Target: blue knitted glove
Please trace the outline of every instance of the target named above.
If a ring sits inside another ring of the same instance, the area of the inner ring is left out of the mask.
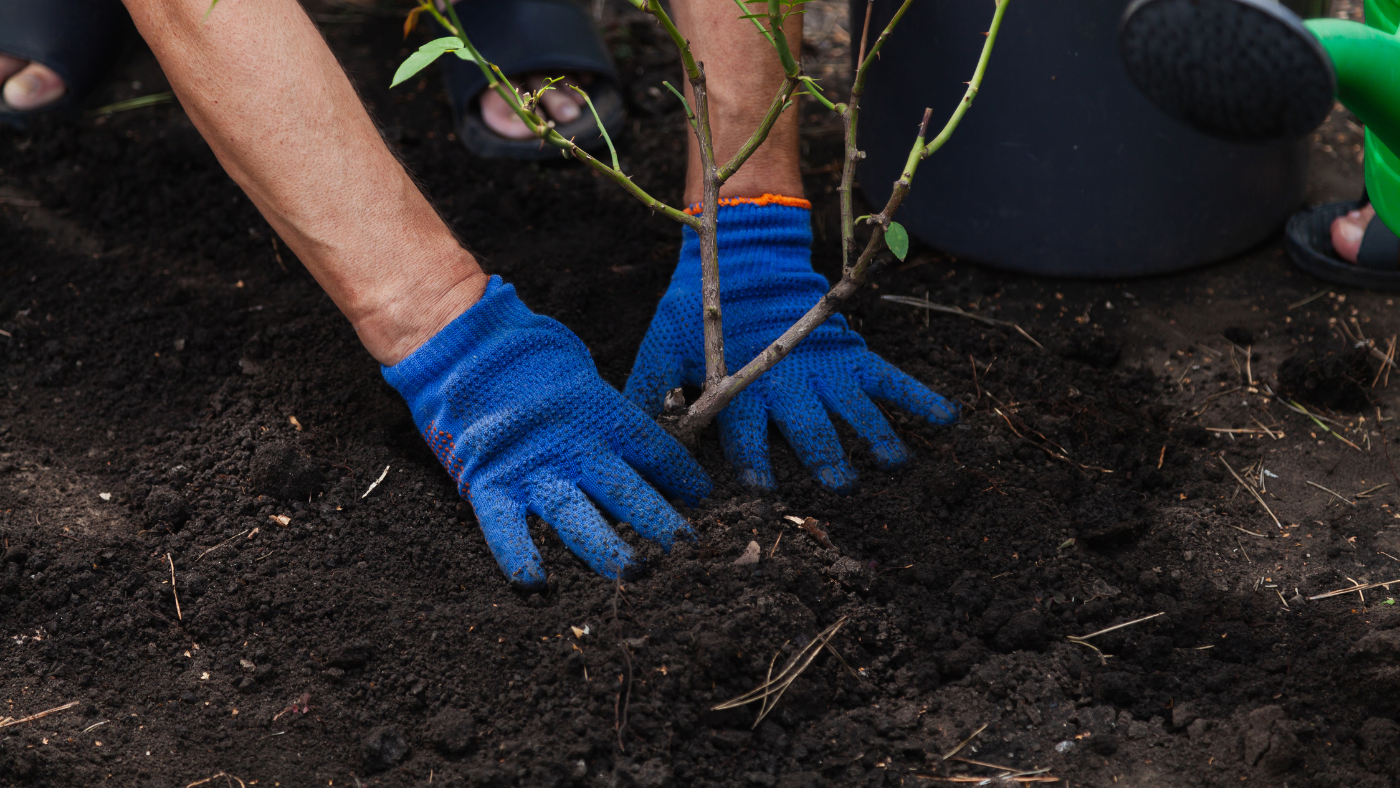
[[[822,485],[840,493],[852,490],[857,475],[847,460],[827,411],[835,412],[865,440],[881,465],[896,468],[912,456],[870,398],[885,399],[938,425],[955,421],[957,407],[868,350],[839,313],[831,317],[769,371],[737,396],[718,416],[721,441],[727,457],[747,485],[770,489],[776,486],[768,454],[767,426],[770,416],[802,462]],[[727,366],[731,373],[754,358],[828,291],[828,282],[810,267],[810,211],[805,202],[768,195],[755,201],[722,200],[718,215],[721,297]],[[704,365],[699,237],[691,228],[684,228],[680,263],[651,323],[623,393],[650,415],[659,413],[667,392],[683,383],[703,385]]]
[[[498,277],[492,277],[481,300],[395,366],[382,368],[386,380],[406,399],[420,431],[474,508],[491,551],[511,581],[527,587],[541,587],[547,575],[527,529],[526,513],[537,515],[552,526],[565,545],[597,572],[612,579],[637,568],[632,549],[615,534],[589,499],[613,517],[669,550],[676,535],[691,535],[691,528],[646,481],[691,503],[709,494],[711,481],[683,447],[600,378],[584,344],[558,321],[532,313]]]

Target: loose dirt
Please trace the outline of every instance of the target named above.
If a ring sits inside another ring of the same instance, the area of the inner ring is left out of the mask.
[[[1142,282],[1076,283],[1011,276],[917,248],[847,310],[874,350],[964,406],[960,424],[938,429],[886,410],[918,458],[900,472],[882,473],[848,433],[861,489],[839,498],[814,485],[779,439],[773,450],[781,490],[760,496],[736,485],[711,428],[696,450],[718,487],[690,516],[700,537],[666,555],[621,529],[652,560],[645,576],[621,586],[591,575],[540,522],[531,525],[551,575],[547,593],[524,595],[506,586],[469,512],[345,321],[220,168],[179,107],[171,105],[0,134],[0,665],[0,785],[184,786],[226,772],[206,785],[739,786],[909,785],[1001,773],[985,763],[1079,785],[1395,786],[1400,727],[1400,616],[1386,587],[1314,601],[1307,598],[1346,586],[1400,579],[1400,486],[1395,398],[1374,356],[1354,357],[1335,323],[1350,320],[1384,352],[1400,327],[1386,296],[1331,288],[1291,269],[1275,242],[1227,264]],[[329,7],[318,17],[392,143],[462,237],[533,306],[580,333],[608,381],[620,387],[678,251],[679,232],[580,167],[478,161],[453,139],[436,75],[389,94],[387,77],[404,53],[395,18]],[[679,200],[683,121],[654,89],[675,70],[646,22],[609,10],[610,33],[631,97],[622,163],[650,190]],[[837,137],[816,121],[805,137],[820,270],[834,276]],[[756,729],[757,706],[715,713],[710,707],[753,688],[843,616],[839,634],[792,686]],[[1356,134],[1340,114],[1315,139],[1319,180],[1338,192],[1357,189]],[[1020,324],[1045,350],[1012,331],[880,300],[884,294],[910,295]],[[149,54],[125,67],[111,99],[164,89]],[[812,517],[831,547],[792,521]],[[1287,391],[1317,422],[1268,392]]]

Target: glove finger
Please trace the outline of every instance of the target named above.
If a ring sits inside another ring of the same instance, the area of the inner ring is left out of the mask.
[[[717,416],[721,442],[726,458],[736,470],[739,481],[747,486],[768,490],[777,489],[770,461],[768,439],[768,411],[762,400],[749,391],[743,391],[736,397]]]
[[[821,401],[805,382],[796,376],[784,376],[785,379],[770,381],[766,389],[774,420],[802,463],[822,485],[841,495],[854,489],[857,474],[847,461],[836,432]]]
[[[693,537],[694,533],[689,524],[635,471],[622,461],[605,463],[580,480],[579,487],[615,519],[630,524],[637,533],[660,544],[666,551],[670,550],[676,536]]]
[[[917,380],[873,353],[867,353],[859,375],[861,386],[868,394],[891,402],[907,411],[924,418],[934,424],[944,425],[956,422],[958,418],[958,406],[929,389]]]
[[[662,343],[653,333],[653,329],[645,336],[623,390],[624,396],[653,419],[662,412],[666,393],[683,384],[683,371],[680,362],[662,347]]]
[[[526,519],[526,507],[516,502],[502,492],[489,487],[473,489],[470,499],[488,546],[500,567],[513,584],[532,589],[543,587],[546,578],[540,555],[529,534]]]
[[[623,459],[669,496],[681,498],[690,506],[711,494],[713,484],[701,466],[677,440],[639,410],[623,404],[619,408],[618,441],[614,448]]]
[[[883,467],[892,468],[904,465],[913,454],[898,436],[880,411],[864,392],[848,377],[839,375],[834,379],[820,380],[817,387],[818,394],[827,407],[838,414],[863,438],[869,442],[871,451]]]
[[[598,574],[611,579],[628,576],[637,568],[632,549],[609,526],[593,505],[574,484],[558,479],[553,479],[532,485],[529,509],[551,525],[564,544]]]

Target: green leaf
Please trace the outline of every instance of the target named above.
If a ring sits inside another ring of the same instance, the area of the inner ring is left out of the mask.
[[[467,49],[463,48],[462,49],[452,50],[453,52],[459,59],[470,62],[476,62],[475,59]]]
[[[891,251],[902,261],[908,252],[909,242],[908,234],[905,228],[897,222],[891,221],[885,233],[884,240]]]
[[[440,53],[463,48],[462,40],[454,36],[447,36],[441,38],[435,39],[421,46],[418,51],[426,53]]]
[[[399,67],[395,73],[391,84],[392,88],[410,78],[437,59],[443,51],[425,52],[421,50],[410,55]]]

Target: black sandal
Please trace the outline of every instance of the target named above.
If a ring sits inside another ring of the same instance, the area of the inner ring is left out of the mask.
[[[497,65],[507,77],[536,73],[593,75],[593,84],[586,89],[608,133],[615,136],[623,118],[623,100],[618,74],[588,14],[572,0],[462,0],[455,7],[469,38],[487,60]],[[536,139],[516,140],[504,138],[488,127],[481,116],[480,95],[488,84],[477,64],[446,56],[440,61],[458,135],[469,150],[483,157],[523,160],[541,160],[560,157],[558,151]],[[555,130],[592,153],[606,146],[592,113],[584,106],[577,120],[556,126]]]
[[[1331,239],[1331,226],[1335,219],[1366,206],[1368,202],[1363,200],[1332,203],[1301,211],[1290,218],[1285,231],[1285,242],[1290,255],[1299,266],[1318,278],[1341,285],[1380,290],[1400,290],[1400,238],[1376,215],[1366,227],[1356,265],[1337,258]]]
[[[43,64],[59,75],[65,83],[65,93],[53,103],[31,110],[15,110],[0,100],[0,123],[22,127],[27,119],[43,114],[76,112],[135,41],[139,40],[130,18],[120,0],[0,0],[0,54]]]

